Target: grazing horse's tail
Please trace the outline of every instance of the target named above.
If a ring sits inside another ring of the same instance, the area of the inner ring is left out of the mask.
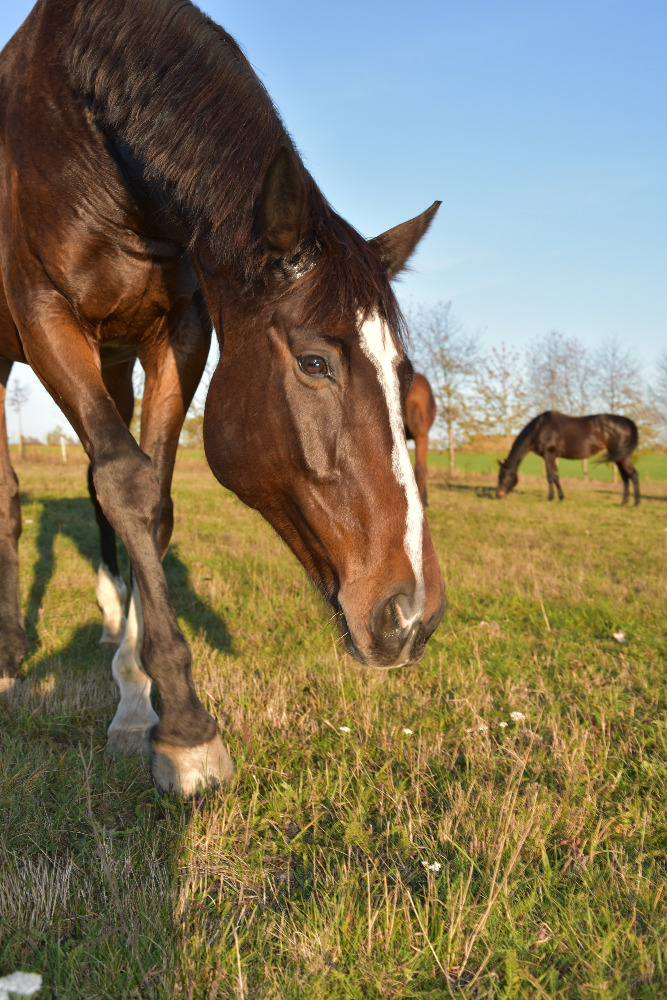
[[[638,429],[635,423],[630,418],[613,415],[605,415],[605,428],[608,434],[607,443],[607,450],[601,457],[600,461],[617,463],[632,454],[638,445]]]

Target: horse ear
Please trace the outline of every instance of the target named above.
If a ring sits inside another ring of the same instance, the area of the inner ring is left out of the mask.
[[[391,281],[405,266],[420,240],[428,229],[441,203],[437,201],[420,215],[391,229],[369,241],[379,254],[386,267],[388,276]]]
[[[295,251],[300,238],[306,227],[308,214],[308,195],[306,183],[293,151],[282,145],[269,166],[264,178],[259,207],[259,223],[261,233],[268,247],[282,256]]]

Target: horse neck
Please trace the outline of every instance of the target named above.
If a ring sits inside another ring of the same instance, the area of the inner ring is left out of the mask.
[[[91,108],[107,135],[127,149],[142,167],[145,179],[163,193],[177,217],[190,249],[206,244],[220,263],[231,269],[246,283],[251,283],[267,265],[266,251],[256,233],[254,211],[268,167],[281,146],[294,147],[270,98],[235,41],[192,5],[162,0],[75,0],[73,23],[67,26],[66,59],[68,76],[75,91]],[[325,201],[304,167],[315,205]]]
[[[506,458],[505,465],[508,469],[516,471],[519,465],[528,452],[532,449],[538,424],[539,417],[532,419],[529,424],[525,426],[514,441],[507,459]]]

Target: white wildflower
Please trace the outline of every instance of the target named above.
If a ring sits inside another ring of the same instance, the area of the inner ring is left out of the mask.
[[[350,727],[344,726],[340,726],[339,729],[342,732],[346,733],[350,733],[351,731]]]
[[[466,728],[465,731],[467,733],[471,733],[473,732],[473,728]]]
[[[508,723],[504,721],[500,721],[499,726],[502,728],[506,728],[508,725]]]
[[[430,864],[426,861],[422,861],[421,863],[423,867],[427,868],[429,871],[438,872],[442,869],[442,865],[436,861]]]
[[[625,632],[620,630],[613,633],[613,637],[617,642],[622,643],[625,641],[626,637]]]
[[[515,722],[524,721],[526,717],[523,713],[516,711],[510,713],[510,719]]]
[[[42,976],[34,973],[15,972],[0,979],[0,1000],[9,1000],[10,994],[21,996],[32,996],[42,987]]]
[[[486,724],[482,723],[477,728],[479,732],[487,732],[489,727]]]
[[[412,735],[413,733],[413,731],[409,728],[405,728],[402,730],[404,734],[408,735]]]

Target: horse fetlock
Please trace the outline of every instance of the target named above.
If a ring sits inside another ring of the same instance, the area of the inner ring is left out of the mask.
[[[181,747],[171,746],[157,740],[152,741],[151,771],[156,785],[160,791],[192,796],[200,789],[223,784],[233,778],[234,768],[231,758],[217,734],[209,742],[192,747]]]
[[[107,744],[104,752],[110,757],[123,756],[137,756],[148,758],[151,750],[150,735],[154,722],[141,726],[133,725],[129,726],[117,724],[115,717],[107,731]]]
[[[0,695],[9,693],[15,686],[18,679],[17,675],[12,676],[0,674]]]
[[[28,641],[21,624],[10,627],[4,626],[0,627],[0,690],[5,690],[12,685],[11,683],[16,677],[20,665],[28,653]]]
[[[97,644],[114,647],[119,646],[125,633],[126,620],[124,613],[124,609],[127,597],[127,587],[121,578],[112,574],[106,565],[103,563],[99,565],[95,591],[97,602],[103,614],[103,633]]]
[[[141,668],[133,640],[127,637],[116,653],[112,665],[112,673],[121,695],[120,701],[115,715],[107,731],[108,741],[107,751],[111,753],[120,752],[129,753],[149,751],[149,733],[159,720],[150,702],[151,681]]]

